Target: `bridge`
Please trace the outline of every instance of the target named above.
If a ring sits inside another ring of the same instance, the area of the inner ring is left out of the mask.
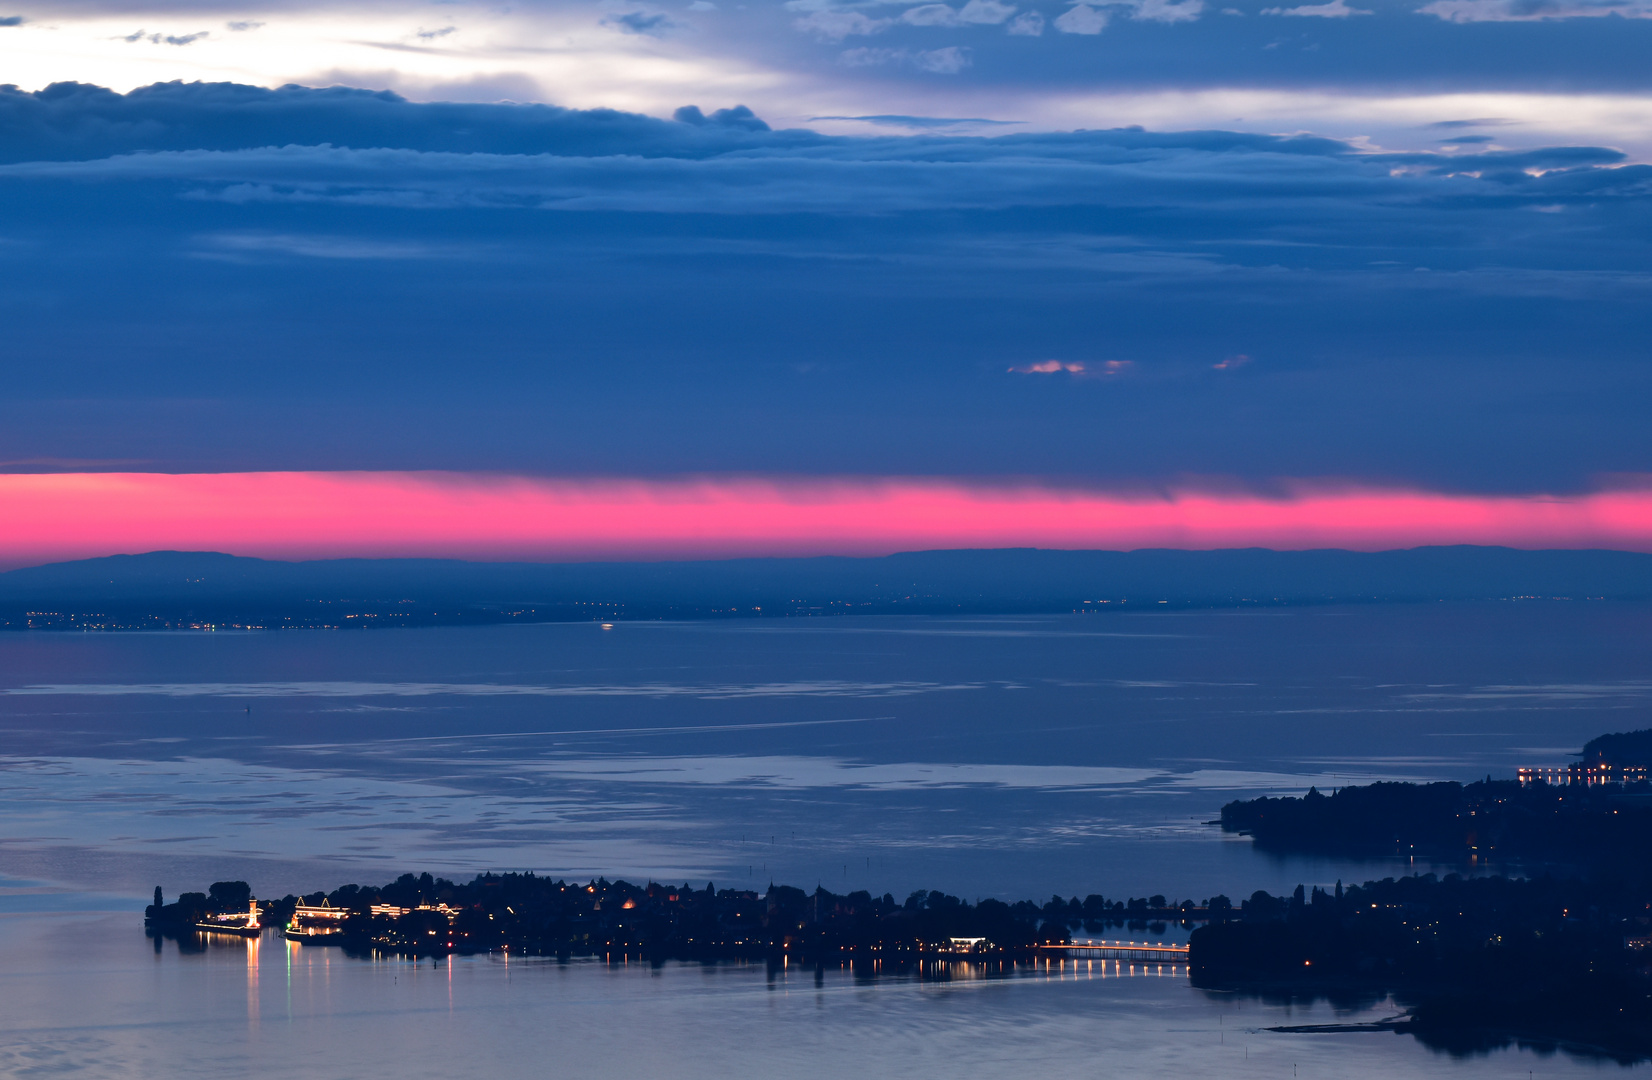
[[[1184,963],[1188,961],[1190,947],[1183,945],[1141,942],[1102,941],[1098,942],[1078,942],[1067,944],[1051,944],[1038,946],[1043,951],[1091,958],[1156,962]]]

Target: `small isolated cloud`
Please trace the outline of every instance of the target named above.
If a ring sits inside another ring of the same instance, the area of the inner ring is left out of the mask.
[[[1134,361],[1107,360],[1099,365],[1091,365],[1081,362],[1070,362],[1055,360],[1047,360],[1025,365],[1013,366],[1007,369],[1009,373],[1038,375],[1064,373],[1080,378],[1103,378],[1120,375],[1134,367]]]
[[[419,38],[425,40],[435,40],[452,34],[457,32],[457,27],[450,25],[441,28],[430,30],[422,28],[418,29],[414,34]]]
[[[688,6],[688,10],[698,12],[717,10],[718,5],[710,0],[694,0]]]
[[[1252,358],[1246,354],[1234,354],[1211,366],[1215,370],[1233,370],[1251,363]]]
[[[651,13],[640,11],[634,11],[608,16],[601,20],[602,24],[619,30],[623,33],[660,37],[678,25],[663,13]]]
[[[793,26],[798,30],[810,33],[823,41],[834,43],[840,42],[849,36],[869,36],[879,33],[893,24],[894,20],[887,18],[873,18],[861,12],[830,9],[813,12],[795,21]]]
[[[1434,122],[1426,126],[1433,129],[1458,129],[1480,127],[1507,126],[1518,122],[1510,119],[1493,117],[1489,118],[1455,119]]]
[[[1065,34],[1090,35],[1099,35],[1105,28],[1109,19],[1106,13],[1082,2],[1075,5],[1062,15],[1055,18],[1053,22],[1057,30]]]
[[[992,0],[970,0],[960,10],[943,3],[926,4],[909,9],[902,14],[901,21],[911,25],[957,27],[975,25],[999,25],[1017,11],[1016,6]]]
[[[970,0],[960,11],[960,19],[966,23],[981,25],[997,25],[1002,23],[1017,11],[1016,5],[1001,3],[996,0]]]
[[[1011,20],[1006,28],[1008,34],[1020,36],[1041,36],[1045,27],[1045,20],[1043,15],[1035,10],[1022,13]]]
[[[1131,17],[1137,20],[1171,23],[1197,21],[1205,7],[1204,0],[1139,0]]]
[[[24,17],[19,15],[13,15],[0,17],[0,27],[16,27],[21,25],[26,21]]]
[[[1445,21],[1461,23],[1484,22],[1523,22],[1611,16],[1639,19],[1652,18],[1652,4],[1645,0],[1436,0],[1418,9],[1419,13],[1433,15]]]
[[[129,43],[144,41],[154,44],[165,44],[177,46],[185,46],[209,36],[209,32],[204,31],[183,35],[164,35],[160,33],[150,33],[140,29],[132,34],[125,36],[119,39]]]
[[[957,46],[914,53],[912,59],[913,65],[922,71],[938,74],[955,74],[972,64],[970,49]]]
[[[972,64],[971,52],[968,47],[955,47],[917,51],[902,49],[874,48],[864,47],[845,51],[840,57],[840,62],[849,67],[863,67],[889,65],[906,65],[932,74],[955,74]]]
[[[226,28],[232,32],[247,32],[256,30],[261,28],[266,24],[261,21],[234,21],[226,23]]]
[[[909,9],[902,14],[901,20],[911,25],[926,26],[959,26],[958,12],[946,4],[928,4]]]
[[[1011,367],[1007,369],[1009,373],[1026,374],[1050,374],[1064,371],[1072,373],[1082,373],[1086,370],[1084,363],[1071,363],[1054,360],[1049,360],[1031,364]]]
[[[1336,18],[1374,14],[1369,10],[1352,8],[1343,0],[1330,0],[1326,3],[1304,5],[1288,8],[1278,7],[1263,9],[1260,14],[1269,15],[1303,17]]]
[[[256,233],[219,233],[198,238],[197,256],[235,261],[249,261],[258,257],[282,256],[338,260],[399,260],[441,258],[467,255],[467,251],[448,245],[335,236]]]

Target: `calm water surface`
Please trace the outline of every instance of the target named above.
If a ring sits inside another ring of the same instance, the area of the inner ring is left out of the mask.
[[[169,942],[158,955],[126,917],[71,916],[0,921],[7,1007],[0,1019],[0,1067],[12,1074],[130,1077],[513,1077],[643,1075],[686,1077],[833,1075],[910,1077],[1097,1076],[1327,1077],[1588,1075],[1621,1070],[1562,1055],[1507,1049],[1454,1058],[1390,1033],[1298,1035],[1261,1030],[1269,1025],[1369,1021],[1397,1013],[1389,1001],[1338,1012],[1321,1003],[1293,1008],[1191,989],[1180,974],[1084,962],[993,980],[858,979],[844,971],[767,973],[762,965],[648,965],[460,958],[449,963],[345,960],[335,949],[297,946],[272,937],[253,945],[238,940],[184,956]]]
[[[1515,1050],[1459,1062],[1395,1036],[1254,1036],[1236,1061],[1226,1025],[1282,1023],[1283,1009],[1200,994],[1182,978],[1032,977],[942,986],[893,979],[866,986],[839,972],[769,981],[762,969],[669,967],[657,971],[461,960],[445,970],[357,962],[280,943],[154,956],[134,916],[156,883],[173,893],[239,877],[265,897],[428,869],[460,876],[494,868],[763,888],[769,881],[904,893],[918,887],[1011,899],[1071,895],[1203,897],[1411,872],[1410,863],[1269,859],[1206,824],[1229,799],[1382,778],[1463,778],[1563,760],[1593,734],[1649,725],[1652,607],[1578,602],[1022,618],[901,618],[491,627],[429,631],[0,636],[0,976],[7,984],[6,1068],[162,1075],[275,1067],[322,1075],[450,1075],[468,1060],[502,1076],[554,1067],[582,1076],[612,1061],[695,1074],[734,1067],[987,1072],[1016,1067],[1090,1076],[1110,1061],[1128,1073],[1200,1068],[1275,1076],[1286,1066],[1449,1071],[1597,1068]]]

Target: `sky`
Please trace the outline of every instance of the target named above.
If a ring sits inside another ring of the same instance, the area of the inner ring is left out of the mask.
[[[446,473],[15,474],[0,476],[0,500],[13,518],[0,544],[0,569],[116,552],[215,550],[262,558],[423,557],[570,562],[838,554],[869,556],[936,548],[1209,549],[1262,546],[1290,550],[1337,548],[1372,551],[1455,544],[1652,551],[1652,490],[1622,489],[1570,497],[1484,496],[1301,485],[1271,494],[1190,490],[1124,493],[1024,481],[708,478],[669,480],[555,479]]]
[[[0,8],[0,198],[0,469],[30,481],[0,486],[0,516],[29,523],[0,542],[0,562],[125,551],[152,541],[152,507],[214,491],[214,527],[166,534],[223,546],[308,528],[312,554],[391,552],[418,520],[426,554],[798,553],[980,543],[1385,546],[1476,537],[1523,546],[1652,547],[1652,517],[1636,509],[1603,524],[1601,506],[1642,505],[1651,480],[1647,210],[1652,207],[1652,1],[1455,0],[1227,6],[1195,0],[1112,3],[637,2],[228,4],[203,0],[57,0]],[[628,548],[581,517],[640,498],[651,510],[625,534],[655,538]],[[686,526],[675,508],[710,491],[723,515]],[[135,477],[151,503],[107,498],[103,474]],[[460,490],[488,492],[488,515],[455,509]]]

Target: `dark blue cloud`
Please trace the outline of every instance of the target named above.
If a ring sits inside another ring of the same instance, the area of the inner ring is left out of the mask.
[[[123,460],[170,468],[458,468],[600,473],[743,471],[1050,474],[1136,481],[1185,475],[1335,475],[1487,490],[1578,487],[1602,473],[1652,471],[1643,425],[1652,397],[1643,344],[1652,328],[1652,169],[1599,146],[1380,153],[1317,137],[1139,130],[853,138],[770,130],[745,109],[683,110],[678,121],[540,106],[419,105],[366,91],[169,84],[120,96],[85,85],[0,93],[0,300],[8,392],[0,406],[0,460]]]
[[[210,32],[204,31],[179,35],[164,34],[159,32],[153,33],[141,29],[121,38],[124,42],[131,43],[145,41],[154,44],[164,44],[176,46],[186,46],[210,36]]]
[[[747,131],[770,131],[770,127],[745,106],[717,109],[709,116],[705,115],[699,107],[690,105],[677,108],[673,118],[678,122],[701,127],[708,126],[728,128]]]
[[[571,110],[548,105],[502,106],[446,103],[414,104],[393,93],[340,87],[317,89],[289,86],[274,90],[228,83],[173,83],[145,86],[124,95],[81,83],[57,83],[35,93],[0,85],[0,160],[19,161],[99,157],[142,150],[230,150],[291,144],[397,148],[454,152],[664,155],[696,158],[741,146],[746,128],[736,123],[686,126],[613,110]],[[801,143],[817,138],[809,133],[791,133],[786,139]]]
[[[678,24],[663,13],[655,12],[635,11],[609,15],[602,20],[603,24],[619,29],[627,33],[660,36],[673,29],[677,28]]]

